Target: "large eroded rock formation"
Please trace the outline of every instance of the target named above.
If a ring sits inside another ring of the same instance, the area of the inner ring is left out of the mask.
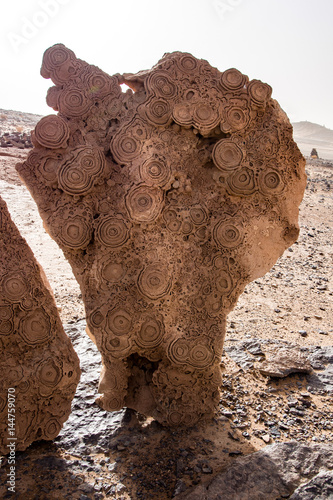
[[[76,58],[72,51],[58,43],[44,53],[41,75],[54,81],[46,100],[59,114],[44,117],[36,127],[33,139],[35,146],[27,161],[17,169],[34,196],[45,224],[71,264],[82,291],[90,334],[101,352],[103,361],[99,403],[106,410],[117,410],[126,405],[169,425],[191,424],[205,414],[211,414],[219,398],[220,364],[227,315],[247,283],[267,272],[283,252],[298,236],[298,209],[305,186],[304,161],[292,137],[292,128],[285,114],[271,97],[270,85],[251,79],[233,68],[220,73],[207,62],[181,52],[167,54],[151,70],[133,74],[109,76],[98,68]],[[133,89],[123,93],[120,86],[123,82]]]
[[[9,215],[6,204],[0,197],[0,381],[0,454],[10,453],[9,443],[17,450],[24,450],[36,439],[52,440],[58,435],[71,410],[71,404],[80,376],[79,361],[69,339],[63,330],[54,299],[43,270],[38,264],[30,248],[22,237]]]

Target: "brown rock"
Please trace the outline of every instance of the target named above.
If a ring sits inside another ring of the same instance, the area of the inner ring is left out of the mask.
[[[103,365],[100,383],[100,405],[107,410],[117,410],[126,405],[169,425],[191,424],[206,414],[211,415],[219,398],[220,364],[227,315],[248,282],[264,274],[298,236],[298,209],[305,186],[304,160],[292,138],[292,128],[285,114],[271,97],[270,86],[232,69],[221,72],[189,54],[177,52],[165,55],[153,69],[134,74],[109,76],[98,68],[76,58],[72,51],[59,44],[45,51],[41,73],[56,84],[48,94],[48,104],[60,113],[42,119],[33,136],[35,147],[18,171],[34,196],[49,232],[63,250],[79,282],[85,304],[89,334],[102,353]],[[122,94],[120,84],[124,82],[134,90]]]
[[[292,441],[290,442],[270,445],[256,452],[237,459],[216,476],[208,483],[189,489],[177,497],[180,500],[238,500],[242,499],[253,500],[263,499],[268,500],[275,500],[279,498],[293,498],[294,500],[320,498],[332,498],[325,495],[326,491],[330,494],[332,487],[332,483],[327,474],[327,484],[325,488],[325,481],[320,481],[316,489],[310,484],[333,468],[333,459],[332,446],[328,444],[306,444]],[[298,487],[308,481],[310,496],[298,494]],[[314,497],[311,492],[318,493]]]
[[[269,353],[268,359],[260,363],[259,370],[263,375],[273,377],[283,378],[292,373],[310,373],[312,370],[310,362],[305,355],[301,353],[299,349],[295,348],[285,348],[287,349],[276,348]]]
[[[41,439],[50,440],[56,437],[71,411],[71,404],[80,376],[79,362],[70,342],[63,329],[57,311],[55,302],[46,278],[27,244],[10,218],[5,202],[0,197],[0,344],[1,348],[0,365],[0,454],[7,454],[12,449],[7,446],[12,445],[14,450],[24,450],[35,440]]]

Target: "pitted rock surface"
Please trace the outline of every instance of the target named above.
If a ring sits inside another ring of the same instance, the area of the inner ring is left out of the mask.
[[[292,128],[285,114],[271,97],[271,86],[256,80],[251,80],[234,68],[222,72],[188,54],[178,52],[167,54],[150,70],[138,73],[111,76],[77,58],[72,51],[59,43],[45,52],[41,72],[56,85],[48,91],[47,102],[59,114],[45,117],[38,123],[33,135],[34,149],[18,170],[36,201],[45,224],[71,264],[81,288],[86,310],[88,331],[101,353],[103,366],[99,389],[102,394],[98,403],[106,410],[118,410],[125,406],[135,409],[167,425],[192,424],[205,415],[211,415],[219,399],[220,365],[227,313],[232,309],[246,284],[267,272],[283,252],[298,236],[298,209],[305,187],[304,161],[292,137]],[[123,94],[120,86],[124,82],[133,89]]]
[[[8,443],[14,443],[16,450],[25,450],[33,441],[38,439],[51,440],[58,435],[71,410],[71,404],[80,376],[79,362],[69,339],[64,332],[53,297],[43,271],[35,259],[31,250],[11,219],[4,201],[0,198],[0,342],[1,349],[0,364],[1,387],[0,392],[0,454],[9,454]]]

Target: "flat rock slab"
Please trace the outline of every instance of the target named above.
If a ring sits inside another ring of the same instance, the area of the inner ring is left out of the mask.
[[[239,341],[235,338],[231,338],[226,341],[224,349],[225,353],[239,366],[245,371],[257,369],[265,376],[273,378],[283,378],[294,373],[305,373],[307,376],[308,386],[307,388],[309,392],[314,393],[319,392],[331,394],[333,391],[333,348],[330,346],[320,346],[300,347],[285,341],[254,339]]]
[[[297,348],[278,348],[269,353],[269,358],[261,363],[259,367],[259,370],[263,375],[272,377],[283,378],[292,373],[310,373],[312,370],[310,362],[304,354]]]
[[[312,479],[308,482],[298,487],[290,498],[290,500],[325,500],[333,498],[333,471],[322,471]]]
[[[253,500],[275,500],[280,497],[286,498],[295,492],[294,500],[302,498],[331,498],[327,496],[300,496],[307,489],[305,485],[298,489],[302,482],[307,481],[308,489],[307,495],[311,487],[315,487],[316,492],[321,495],[328,491],[332,492],[331,483],[326,485],[324,478],[328,470],[333,470],[333,448],[329,445],[305,445],[294,442],[270,445],[251,455],[237,459],[234,463],[206,485],[202,485],[176,496],[180,500],[238,500],[242,499]]]

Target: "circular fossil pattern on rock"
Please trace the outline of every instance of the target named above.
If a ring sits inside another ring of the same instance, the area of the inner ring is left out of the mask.
[[[181,225],[181,230],[183,234],[187,235],[191,233],[194,227],[191,221],[187,220],[185,220]]]
[[[110,355],[115,358],[122,359],[128,356],[133,352],[133,348],[131,338],[127,335],[108,336],[104,335],[103,338],[103,347],[106,352]]]
[[[207,220],[207,214],[204,208],[200,206],[195,206],[190,209],[190,217],[194,224],[199,225],[200,225],[206,222]]]
[[[32,345],[41,344],[49,340],[51,336],[51,329],[50,324],[49,317],[46,313],[42,308],[36,308],[34,311],[24,316],[20,323],[19,328],[19,333],[23,340],[28,344]]]
[[[6,321],[12,319],[13,315],[13,311],[12,306],[3,304],[4,305],[0,305],[0,321]]]
[[[46,101],[47,105],[52,108],[56,111],[58,111],[58,103],[59,95],[61,91],[61,88],[54,86],[55,87],[50,87],[47,92]]]
[[[157,263],[149,265],[141,271],[138,280],[138,287],[141,293],[145,296],[153,300],[159,299],[166,295],[170,290],[172,282],[171,278],[169,276],[167,268],[163,264]]]
[[[105,317],[103,313],[98,309],[95,309],[91,314],[89,319],[92,326],[95,327],[101,327],[105,319]]]
[[[140,174],[144,182],[148,184],[164,186],[169,180],[171,174],[170,169],[168,165],[165,160],[160,159],[156,158],[152,158],[143,163],[140,167]]]
[[[275,170],[271,169],[263,170],[259,175],[259,182],[258,180],[260,190],[263,194],[267,195],[271,194],[271,195],[280,193],[284,190],[285,184],[279,173]]]
[[[220,118],[218,112],[211,107],[208,103],[202,102],[198,102],[200,103],[196,103],[193,109],[193,125],[200,130],[203,129],[209,129],[207,130],[213,129],[219,124]]]
[[[152,97],[144,106],[144,110],[146,118],[153,126],[166,126],[170,122],[171,118],[171,108],[170,104],[167,100],[160,98]]]
[[[58,435],[60,431],[62,426],[59,421],[55,418],[52,418],[46,422],[42,428],[43,428],[43,438],[44,436],[46,440],[52,440]]]
[[[196,58],[195,58],[190,54],[186,54],[179,58],[177,61],[179,68],[184,72],[188,74],[196,73],[198,69],[198,62]]]
[[[233,284],[232,278],[230,274],[226,271],[221,270],[217,276],[217,277],[215,281],[217,290],[221,293],[224,294],[228,293],[232,290]]]
[[[41,174],[45,181],[52,186],[57,186],[57,173],[60,163],[59,159],[50,157],[45,159],[44,159],[38,167]]]
[[[85,91],[81,88],[70,88],[69,90],[65,90],[59,94],[58,103],[58,107],[60,112],[66,117],[81,118],[87,114],[92,106],[93,103],[86,97]]]
[[[48,359],[41,363],[37,370],[37,377],[40,383],[48,387],[55,387],[60,381],[62,377],[62,370],[55,362],[52,358],[48,358]]]
[[[139,140],[134,137],[128,135],[125,130],[122,130],[116,134],[111,142],[110,148],[115,160],[121,164],[125,164],[131,161],[140,155],[141,149],[141,145]]]
[[[188,364],[188,359],[190,351],[190,346],[188,341],[184,339],[180,338],[170,342],[167,353],[170,360],[173,363],[184,365]]]
[[[105,167],[105,156],[98,148],[86,147],[79,147],[72,151],[72,158],[63,164],[59,169],[57,174],[58,178],[59,187],[65,192],[72,195],[80,195],[87,194],[91,189],[96,181],[103,172]]]
[[[117,282],[121,280],[125,275],[126,274],[126,270],[123,264],[119,262],[109,261],[108,261],[103,264],[101,274],[104,279],[109,282]]]
[[[157,96],[162,98],[169,99],[175,97],[177,94],[177,88],[175,84],[171,79],[168,73],[160,70],[157,71],[151,74],[145,81],[145,85],[149,93],[153,93]]]
[[[5,276],[2,281],[2,292],[5,298],[9,300],[14,302],[18,302],[24,297],[28,290],[28,285],[25,279],[21,275],[20,273],[12,273]]]
[[[177,219],[175,219],[169,221],[166,226],[169,231],[173,233],[178,233],[182,225],[181,221]]]
[[[245,167],[235,171],[232,175],[227,178],[228,190],[231,194],[244,195],[249,195],[254,193],[257,188],[255,180],[254,173],[251,169]]]
[[[130,332],[132,327],[132,318],[129,312],[124,309],[120,307],[112,310],[108,313],[107,318],[107,324],[109,328],[115,335],[119,336],[124,335]]]
[[[79,216],[74,216],[64,220],[59,232],[58,237],[63,246],[72,249],[82,249],[86,247],[89,243],[91,239],[92,232],[92,228],[90,222],[83,217],[78,215]]]
[[[248,124],[250,120],[249,113],[248,109],[244,109],[236,106],[232,106],[227,110],[226,115],[228,125],[230,126],[232,131],[239,131],[244,129]],[[224,129],[224,125],[221,126],[222,132]]]
[[[244,87],[248,80],[249,79],[238,70],[234,68],[232,68],[225,71],[221,74],[220,81],[221,84],[224,89],[233,91],[242,89]]]
[[[75,53],[69,49],[62,44],[56,44],[45,51],[43,58],[43,67],[48,71],[53,71],[58,69],[70,60],[75,59]]]
[[[221,220],[215,225],[213,232],[213,236],[215,243],[219,246],[231,249],[235,248],[241,244],[244,238],[243,229],[238,220],[230,218],[231,219]]]
[[[206,345],[200,342],[199,342],[190,349],[188,357],[188,364],[192,366],[197,369],[205,369],[212,365],[214,360],[214,354],[212,350]]]
[[[181,102],[181,103],[176,104],[173,109],[173,118],[176,123],[181,126],[186,127],[190,127],[192,123],[193,115],[193,107],[189,104],[185,102]]]
[[[162,190],[156,187],[152,187],[147,185],[141,185],[130,190],[126,197],[126,206],[130,216],[135,222],[151,222],[156,219],[162,210],[163,194]]]
[[[52,149],[65,148],[67,145],[70,133],[69,128],[65,120],[60,117],[56,115],[48,115],[50,116],[43,117],[38,123],[35,128],[35,137],[38,143],[46,148]]]
[[[266,102],[270,99],[272,91],[272,89],[268,84],[264,83],[259,80],[253,80],[249,83],[248,87],[248,91],[251,97],[255,104],[259,105],[257,106],[262,106],[266,104]]]
[[[14,332],[14,325],[12,321],[10,320],[0,320],[0,335],[8,335]]]
[[[217,168],[223,171],[226,170],[228,171],[233,170],[238,167],[241,163],[243,159],[243,152],[235,142],[231,140],[226,139],[222,139],[215,144],[212,154],[213,161]]]
[[[108,247],[115,248],[120,247],[125,244],[129,237],[129,231],[127,226],[123,219],[121,219],[111,216],[107,216],[102,219],[99,223],[97,227],[96,234],[96,239],[103,245]]]
[[[164,330],[160,322],[153,317],[149,317],[144,321],[138,334],[136,340],[137,343],[140,347],[152,349],[158,347],[161,343],[163,339],[163,334]]]
[[[58,178],[59,187],[65,192],[72,195],[79,195],[86,194],[90,191],[93,186],[93,178],[86,172],[74,163],[67,163],[61,167],[59,171]]]
[[[101,71],[95,72],[89,75],[87,80],[88,86],[88,91],[91,96],[98,99],[101,99],[111,94],[117,95],[121,93],[121,90],[119,85],[117,79],[106,74]]]

